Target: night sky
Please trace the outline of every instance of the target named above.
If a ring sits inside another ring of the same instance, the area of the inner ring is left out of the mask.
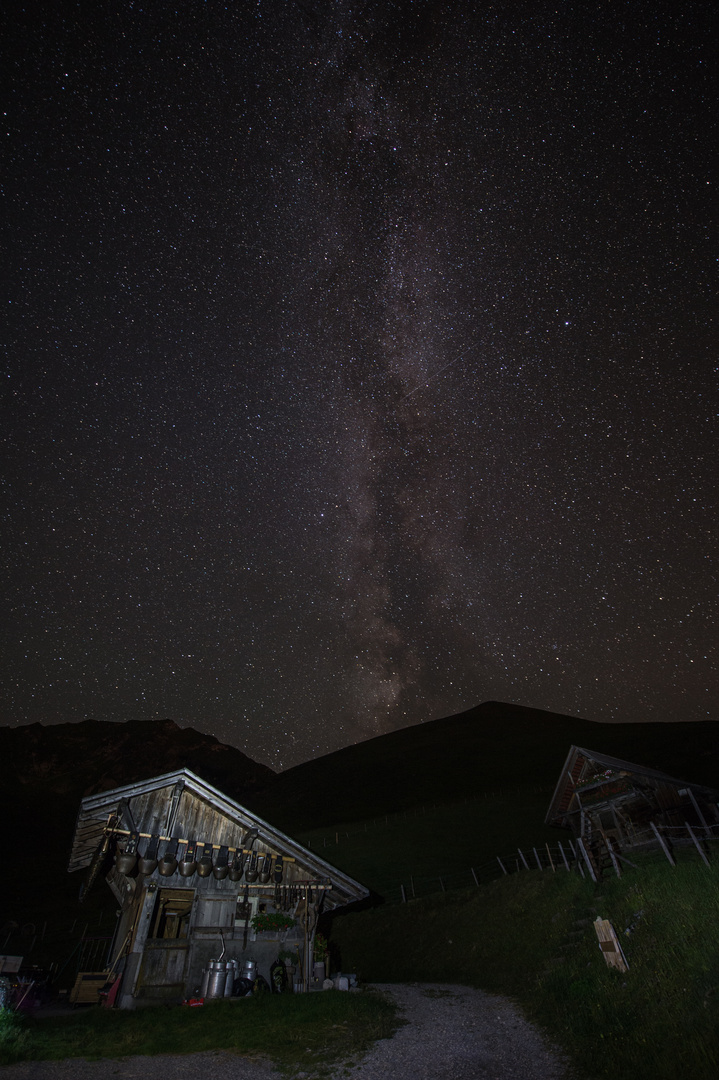
[[[2,723],[171,718],[228,741],[277,769],[364,738],[498,699],[603,721],[716,719],[717,264],[713,2],[512,3],[273,0],[228,2],[53,2],[16,7],[5,30],[6,354],[2,418],[5,577]]]

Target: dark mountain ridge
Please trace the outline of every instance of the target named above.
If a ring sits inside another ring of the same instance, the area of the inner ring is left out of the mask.
[[[276,776],[271,769],[254,761],[239,750],[191,728],[181,728],[170,719],[155,721],[129,721],[122,723],[88,720],[79,723],[44,726],[39,723],[19,728],[0,728],[0,758],[12,766],[9,779],[15,789],[28,789],[41,786],[44,792],[57,796],[70,796],[78,802],[85,795],[110,789],[186,766],[236,799],[246,799],[248,793],[266,785]]]
[[[663,723],[606,724],[501,702],[487,702],[462,713],[391,732],[302,764],[277,775],[270,785],[257,793],[257,810],[286,829],[305,829],[366,818],[428,803],[451,803],[489,791],[555,784],[571,744],[579,745],[712,786],[719,786],[719,721]]]
[[[581,745],[711,786],[719,785],[719,722],[605,724],[501,702],[486,702],[462,713],[391,732],[311,760],[278,774],[238,750],[192,728],[180,728],[171,720],[116,723],[90,720],[75,724],[0,728],[0,758],[6,764],[3,801],[7,813],[39,800],[76,807],[84,795],[109,789],[185,766],[289,832],[408,809],[419,804],[455,802],[488,791],[555,784],[570,745]]]

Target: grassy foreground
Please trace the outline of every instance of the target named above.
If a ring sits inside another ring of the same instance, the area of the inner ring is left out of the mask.
[[[509,995],[564,1049],[584,1076],[617,1080],[672,1080],[684,1075],[695,1080],[717,1080],[719,1064],[719,861],[707,869],[694,853],[683,852],[678,867],[648,856],[637,869],[604,880],[599,887],[573,873],[536,870],[501,878],[477,889],[458,891],[335,918],[331,938],[344,970],[356,970],[366,980],[458,982]],[[591,922],[598,915],[612,920],[631,969],[624,975],[606,966]]]
[[[355,1056],[379,1038],[389,1037],[396,1026],[394,1005],[380,994],[327,992],[308,995],[266,995],[232,1001],[219,1001],[197,1008],[175,1006],[124,1012],[91,1008],[66,1016],[41,1019],[25,1018],[9,1012],[0,1012],[0,1065],[19,1061],[81,1057],[90,1059],[171,1053],[180,1054],[222,1049],[253,1056],[266,1055],[278,1066],[289,1070],[302,1069],[306,1075],[321,1076],[325,1066]]]

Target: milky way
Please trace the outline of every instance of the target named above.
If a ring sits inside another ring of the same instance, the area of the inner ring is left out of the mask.
[[[712,152],[717,142],[708,3],[585,4],[359,3],[279,3],[96,4],[86,11],[54,3],[26,9],[7,30],[9,180],[7,386],[3,414],[7,582],[2,723],[169,717],[217,735],[277,769],[376,734],[499,698],[598,720],[698,720],[716,716],[716,260]]]

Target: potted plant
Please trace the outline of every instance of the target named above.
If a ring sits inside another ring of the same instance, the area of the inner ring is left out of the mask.
[[[281,934],[287,931],[297,924],[295,920],[289,915],[282,913],[276,913],[260,912],[253,916],[251,923],[252,929],[257,933],[266,933]]]

